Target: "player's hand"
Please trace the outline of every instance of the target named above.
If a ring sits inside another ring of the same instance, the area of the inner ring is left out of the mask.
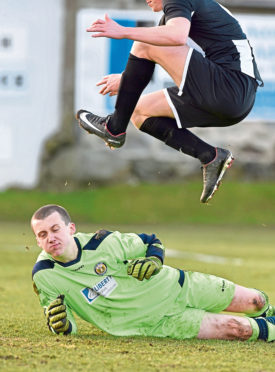
[[[98,19],[94,22],[92,24],[89,28],[86,29],[87,32],[90,32],[94,34],[91,36],[95,38],[100,37],[104,37],[116,39],[121,39],[125,37],[125,27],[124,27],[120,25],[109,17],[106,13],[103,21],[103,19]]]
[[[158,274],[162,267],[162,263],[160,259],[155,256],[151,256],[153,257],[141,258],[137,259],[130,262],[128,266],[127,273],[137,279],[141,281],[145,279],[150,279],[152,275],[154,275]]]
[[[102,86],[101,90],[98,93],[104,95],[109,94],[109,96],[113,96],[117,95],[119,87],[122,74],[112,74],[105,76],[95,85],[98,86]]]
[[[66,305],[64,305],[64,295],[59,295],[55,300],[51,302],[49,306],[46,309],[45,313],[47,321],[48,327],[56,333],[61,333],[65,332],[69,329],[70,323],[67,318],[66,307]]]

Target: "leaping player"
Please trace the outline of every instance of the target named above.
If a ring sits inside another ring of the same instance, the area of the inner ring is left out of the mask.
[[[183,153],[198,159],[202,163],[203,175],[203,191],[200,199],[203,204],[210,200],[217,189],[226,169],[230,167],[234,159],[232,154],[229,150],[213,146],[200,139],[187,128],[198,127],[223,127],[233,125],[243,120],[250,112],[254,104],[257,87],[263,85],[249,41],[238,22],[229,11],[214,0],[145,0],[154,12],[164,11],[158,27],[123,27],[105,15],[105,19],[97,19],[87,30],[94,38],[103,37],[118,39],[130,39],[134,41],[126,68],[123,74],[105,76],[98,85],[102,85],[101,94],[117,95],[115,112],[105,117],[98,116],[87,110],[79,110],[76,115],[80,125],[88,132],[100,136],[111,148],[119,148],[125,143],[126,129],[130,120],[139,129],[162,141],[167,145]],[[167,71],[175,83],[172,87],[140,96],[152,77],[156,63]],[[188,36],[202,48],[204,55],[187,45]]]

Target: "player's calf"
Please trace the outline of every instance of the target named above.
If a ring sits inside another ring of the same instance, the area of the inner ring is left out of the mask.
[[[263,340],[269,342],[275,341],[275,316],[263,318],[264,317],[252,318],[229,315],[221,314],[206,313],[202,321],[199,333],[197,337],[200,339],[209,339],[232,340],[252,341],[259,340]]]
[[[240,340],[244,341],[249,339],[252,335],[252,331],[251,328],[248,323],[244,324],[246,323],[242,320],[235,317],[230,317],[227,322],[225,331],[226,333],[226,339],[231,340]]]
[[[253,333],[252,328],[250,322],[248,318],[237,316],[221,314],[206,313],[202,321],[200,329],[198,336],[199,339],[209,339],[232,340],[241,340],[245,341],[251,338]]]

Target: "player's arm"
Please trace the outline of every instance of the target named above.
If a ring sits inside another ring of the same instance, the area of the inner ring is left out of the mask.
[[[87,32],[91,32],[93,38],[104,37],[118,39],[128,39],[158,46],[181,46],[186,45],[191,23],[187,18],[182,17],[178,17],[168,20],[166,24],[162,26],[152,27],[125,27],[120,25],[105,14],[105,20],[97,19],[87,30]]]
[[[72,312],[66,303],[66,300],[63,295],[59,295],[54,293],[47,285],[43,285],[40,280],[33,281],[33,287],[35,292],[38,296],[40,301],[41,306],[44,308],[44,314],[46,317],[47,324],[49,328],[53,333],[60,334],[60,333],[64,334],[77,333],[77,327]]]
[[[145,279],[150,279],[154,275],[158,274],[162,268],[164,257],[165,248],[160,241],[154,234],[150,235],[144,234],[139,234],[139,236],[143,242],[143,243],[147,248],[145,255],[145,257],[138,258],[131,261],[128,266],[127,273],[137,279],[141,281]]]
[[[149,257],[154,256],[158,258],[161,262],[163,264],[165,256],[165,248],[162,244],[160,240],[159,240],[154,233],[150,235],[142,233],[143,234],[138,234],[143,243],[146,247],[145,257]]]

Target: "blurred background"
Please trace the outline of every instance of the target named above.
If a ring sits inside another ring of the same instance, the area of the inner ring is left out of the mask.
[[[99,114],[105,114],[113,110],[114,98],[98,95],[99,88],[94,85],[102,76],[112,73],[122,73],[133,41],[126,40],[94,39],[85,31],[92,21],[108,12],[109,16],[126,26],[149,26],[157,24],[161,14],[152,12],[144,0],[90,1],[78,0],[1,0],[0,21],[0,190],[13,187],[34,188],[38,187],[49,190],[62,190],[65,185],[70,190],[89,185],[107,185],[117,183],[137,184],[144,182],[186,181],[200,176],[200,169],[196,160],[178,153],[130,126],[125,147],[114,153],[103,146],[101,140],[88,136],[77,127],[74,115],[79,107],[93,110]],[[228,177],[235,179],[269,181],[275,178],[275,0],[256,1],[252,0],[229,0],[220,2],[236,15],[248,36],[254,50],[261,74],[265,82],[264,88],[259,89],[254,109],[245,121],[233,127],[218,129],[195,129],[194,131],[211,144],[230,148],[237,159]],[[151,82],[146,91],[161,89],[172,84],[170,78],[161,68],[157,68]]]
[[[106,114],[113,110],[114,98],[98,95],[99,88],[94,85],[105,75],[112,73],[122,73],[133,41],[128,40],[92,39],[85,29],[97,18],[102,18],[106,12],[114,19],[125,26],[151,26],[157,24],[162,14],[152,12],[143,0],[46,0],[0,0],[0,221],[28,221],[34,209],[45,203],[64,203],[77,220],[99,223],[165,223],[246,224],[273,225],[275,202],[275,0],[221,0],[221,4],[225,6],[238,18],[254,48],[256,59],[266,86],[258,89],[257,98],[253,111],[241,124],[225,128],[195,128],[194,132],[213,145],[229,148],[236,158],[234,165],[226,175],[222,189],[208,206],[200,206],[199,199],[202,187],[201,170],[197,161],[173,150],[129,125],[126,144],[119,150],[111,151],[96,136],[89,136],[79,128],[74,116],[78,108],[85,108],[100,114]],[[171,78],[158,66],[146,92],[161,89],[172,84]]]

